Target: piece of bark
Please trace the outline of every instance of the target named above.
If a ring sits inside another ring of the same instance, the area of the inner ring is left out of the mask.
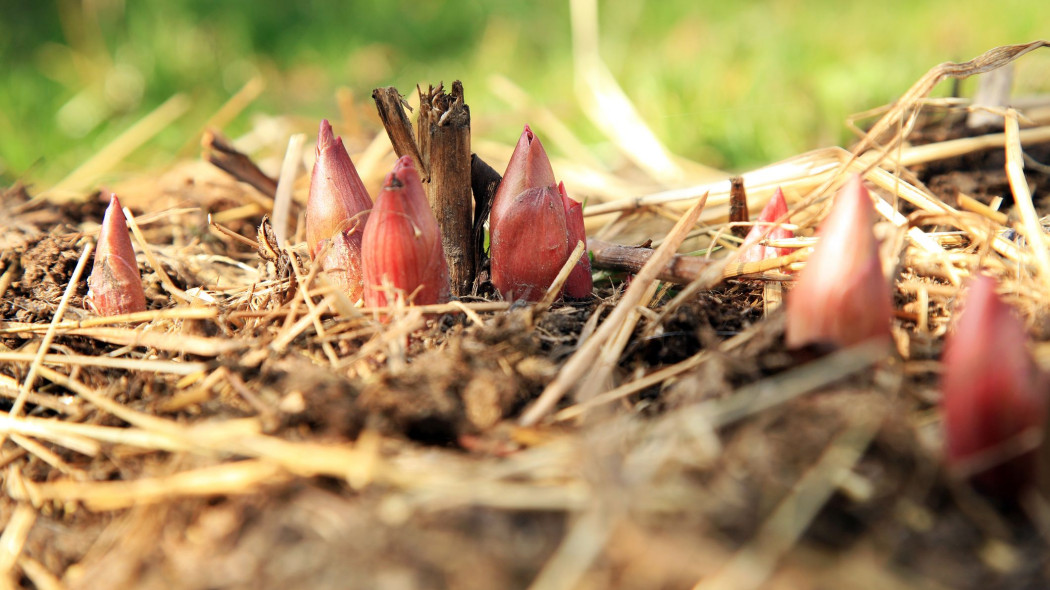
[[[472,233],[475,268],[475,278],[481,276],[485,261],[485,224],[490,214],[493,198],[502,179],[499,173],[489,165],[476,154],[471,154],[471,185],[474,198],[474,215]]]
[[[423,160],[430,173],[429,182],[425,183],[431,207],[441,229],[442,241],[448,266],[453,296],[466,296],[472,291],[475,275],[475,254],[472,227],[470,124],[469,106],[465,103],[462,83],[457,80],[452,84],[451,93],[445,93],[443,85],[431,87],[425,92],[420,89],[420,114],[417,124],[417,139]]]
[[[593,256],[592,261],[593,267],[609,270],[637,273],[652,256],[654,250],[645,246],[626,246],[595,239],[588,239],[588,248]],[[656,277],[660,280],[679,284],[687,284],[699,277],[702,271],[713,263],[698,257],[675,255]]]
[[[214,130],[207,130],[202,137],[202,158],[224,171],[237,180],[248,184],[260,191],[264,195],[272,199],[276,196],[277,181],[266,174],[246,155],[233,147],[226,138]]]
[[[731,185],[729,200],[729,219],[730,223],[745,223],[749,221],[749,216],[746,192],[744,187],[743,178],[738,176],[730,179]],[[744,238],[751,229],[745,225],[732,225],[731,230],[732,234],[740,238]]]
[[[373,90],[372,96],[383,124],[396,154],[400,157],[407,155],[411,156],[423,182],[427,182],[429,178],[429,171],[421,155],[421,151],[414,136],[411,124],[405,111],[409,106],[397,89],[393,87],[382,87]]]

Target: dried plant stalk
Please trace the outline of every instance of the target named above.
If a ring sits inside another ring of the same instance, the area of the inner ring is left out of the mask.
[[[216,130],[207,130],[202,137],[202,158],[226,172],[236,180],[247,183],[271,199],[275,198],[277,187],[277,181],[266,174],[246,155],[238,150],[224,137]],[[267,208],[272,208],[271,201]]]
[[[655,250],[642,246],[626,246],[600,240],[590,239],[587,246],[593,255],[592,263],[594,267],[614,271],[636,273],[651,259]],[[702,271],[710,266],[711,262],[699,257],[683,255],[674,255],[666,265],[657,274],[657,279],[678,284],[686,284],[698,278]]]
[[[584,243],[579,240],[569,257],[548,289],[541,300],[536,306],[536,310],[545,310],[549,308],[559,296],[566,281],[585,251]]]
[[[462,83],[458,80],[452,83],[451,93],[445,93],[442,84],[425,92],[420,90],[420,114],[417,124],[417,135],[423,160],[429,173],[429,182],[425,182],[430,204],[441,229],[442,243],[449,271],[452,295],[461,296],[471,293],[475,275],[475,250],[472,243],[472,225],[470,122],[469,108],[464,99]]]
[[[395,87],[383,87],[374,89],[372,96],[385,129],[396,154],[400,157],[407,155],[411,156],[421,177],[425,182],[429,177],[429,171],[424,162],[414,136],[411,124],[404,109],[409,106],[402,96]]]
[[[745,225],[749,220],[747,197],[743,177],[736,176],[730,179],[729,212],[729,220],[732,225],[731,230],[736,237],[743,238],[748,234],[749,228]]]
[[[485,260],[485,225],[489,217],[494,196],[502,179],[499,173],[475,154],[471,154],[471,186],[474,197],[474,212],[472,236],[475,266],[475,277],[480,276]]]
[[[24,503],[17,506],[9,518],[0,537],[0,586],[8,588],[17,588],[14,569],[23,550],[30,532],[36,521],[38,514],[36,510],[30,505]]]
[[[207,496],[256,493],[260,486],[280,484],[290,479],[290,474],[278,465],[267,461],[246,460],[226,464],[222,464],[155,478],[145,478],[129,481],[81,482],[68,480],[40,483],[24,482],[24,490],[12,492],[12,496],[22,500],[28,500],[38,505],[46,501],[83,502],[87,508],[98,511],[113,510],[144,504],[153,504],[173,498],[185,496]]]

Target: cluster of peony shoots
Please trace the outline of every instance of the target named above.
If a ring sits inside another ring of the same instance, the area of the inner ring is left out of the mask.
[[[946,459],[950,471],[971,479],[986,492],[1009,499],[1034,482],[1037,466],[1031,440],[1038,439],[1045,424],[1050,379],[1036,366],[1026,346],[1024,324],[996,293],[996,280],[981,274],[969,282],[962,310],[946,340],[941,387]],[[788,297],[785,340],[791,349],[809,345],[840,347],[870,341],[891,342],[892,293],[880,263],[877,240],[873,231],[875,212],[870,194],[859,176],[853,176],[836,195],[828,215],[817,232],[820,238]],[[758,252],[754,244],[746,254],[757,259],[777,254]]]
[[[439,227],[412,159],[406,155],[397,161],[373,203],[340,138],[335,136],[327,119],[320,124],[305,218],[307,247],[327,279],[353,301],[362,300],[369,307],[388,306],[398,298],[420,305],[448,302],[450,295],[450,280]],[[493,284],[506,299],[538,300],[546,293],[579,241],[587,245],[581,205],[568,196],[563,183],[557,183],[547,154],[527,125],[516,147],[493,202],[490,224]],[[114,196],[106,213],[89,287],[88,303],[98,314],[113,315],[145,310],[145,299],[126,224],[118,199]],[[584,255],[572,270],[561,291],[571,298],[589,297],[592,287],[589,258]]]
[[[327,120],[321,123],[306,215],[307,244],[329,279],[345,291],[352,301],[363,297],[366,306],[386,306],[398,292],[414,304],[442,303],[450,299],[449,276],[441,241],[440,229],[430,208],[417,170],[411,158],[402,156],[386,179],[373,205],[340,139],[335,137]],[[516,147],[493,202],[490,224],[493,284],[505,298],[536,300],[543,297],[579,240],[586,242],[581,205],[568,197],[563,184],[556,183],[549,158],[527,125]],[[570,297],[587,297],[592,289],[589,259],[583,256],[566,281],[563,292]]]
[[[447,302],[450,294],[448,269],[442,246],[439,226],[429,206],[419,174],[411,158],[401,157],[387,176],[374,203],[359,176],[340,138],[334,136],[331,125],[326,119],[320,125],[305,218],[308,249],[331,283],[342,290],[353,302],[362,298],[367,306],[386,306],[402,296],[408,302],[421,305]]]

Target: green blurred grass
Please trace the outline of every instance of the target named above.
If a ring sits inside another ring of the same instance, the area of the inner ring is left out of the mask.
[[[0,19],[0,180],[22,179],[45,189],[177,91],[190,95],[192,107],[178,122],[132,156],[123,168],[161,165],[172,160],[223,102],[255,74],[267,81],[266,92],[226,130],[234,135],[249,128],[255,113],[292,114],[311,120],[337,116],[335,89],[344,85],[365,101],[374,86],[394,85],[406,92],[417,83],[463,79],[479,134],[512,144],[524,122],[487,86],[490,74],[504,74],[565,120],[581,138],[602,153],[604,139],[580,112],[574,92],[568,0],[548,0],[526,3],[485,0],[452,3],[392,1],[343,2],[326,0],[292,2],[123,0],[61,1],[54,3],[13,2]],[[885,0],[878,4],[831,1],[731,2],[668,1],[600,3],[601,55],[656,134],[673,152],[713,166],[739,171],[820,146],[849,141],[843,121],[848,114],[890,102],[928,69],[945,60],[966,60],[994,46],[1045,38],[1050,7],[1027,0],[972,2]],[[1042,50],[1019,61],[1015,89],[1020,94],[1050,91],[1050,51]]]

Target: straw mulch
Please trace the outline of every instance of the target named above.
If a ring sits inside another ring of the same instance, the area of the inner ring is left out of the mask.
[[[111,162],[91,162],[59,191],[38,194],[12,186],[0,204],[0,374],[1,580],[7,587],[81,588],[1045,588],[1049,583],[1050,503],[1037,493],[1000,506],[947,474],[941,465],[938,360],[960,284],[979,268],[996,276],[1028,323],[1037,359],[1047,361],[1050,254],[1042,223],[1050,205],[1050,100],[1003,109],[999,130],[966,128],[967,99],[927,99],[937,82],[991,70],[1043,44],[995,49],[971,63],[939,65],[879,116],[853,149],[821,149],[743,175],[753,213],[781,186],[789,200],[802,254],[758,270],[723,263],[740,242],[727,229],[728,180],[657,149],[640,158],[629,130],[646,131],[639,121],[621,119],[623,166],[610,172],[543,108],[527,104],[522,114],[567,157],[553,166],[575,196],[588,198],[589,236],[628,245],[653,238],[659,256],[699,251],[715,262],[688,287],[655,281],[651,266],[633,277],[597,270],[595,296],[585,301],[510,305],[485,294],[439,306],[377,310],[358,308],[320,281],[299,235],[311,150],[294,138],[275,194],[295,228],[280,248],[268,220],[276,200],[198,160],[114,187],[130,211],[150,310],[124,317],[96,318],[84,309],[85,280],[104,204],[76,189]],[[785,350],[779,297],[790,266],[798,267],[831,195],[851,172],[861,172],[881,201],[878,231],[896,288],[895,356],[862,346],[823,354]],[[348,105],[342,124],[361,174],[373,189],[393,160],[385,135],[365,105]],[[499,169],[511,148],[485,142],[476,118],[473,149]],[[247,152],[266,142],[262,130],[238,143]],[[591,88],[598,109],[609,90],[598,81]]]

